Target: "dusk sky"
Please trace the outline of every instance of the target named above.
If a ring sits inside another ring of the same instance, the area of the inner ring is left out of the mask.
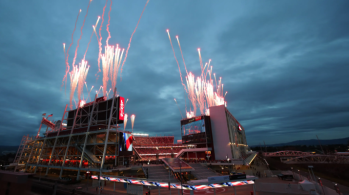
[[[203,0],[150,0],[132,40],[127,59],[123,67],[122,80],[118,79],[117,84],[118,94],[129,99],[125,113],[136,115],[134,132],[156,135],[174,135],[176,139],[180,139],[180,124],[181,116],[173,99],[176,98],[182,113],[185,113],[184,91],[166,30],[169,29],[178,61],[184,78],[185,74],[183,63],[175,37],[179,36],[187,69],[196,75],[200,75],[200,66],[197,48],[201,48],[201,54],[204,62],[212,59],[213,72],[223,80],[228,109],[245,128],[248,145],[270,144],[306,139],[315,139],[317,134],[321,139],[349,138],[349,1],[321,1],[317,0],[293,1],[267,0],[263,1]],[[69,64],[71,64],[88,4],[88,0],[30,1],[18,1],[2,0],[0,4],[0,112],[0,145],[19,145],[23,135],[29,134],[33,136],[37,133],[43,113],[52,114],[54,120],[61,120],[65,105],[69,103],[69,78],[65,96],[65,89],[61,87],[66,68],[62,43],[66,43],[66,50],[70,42],[77,14],[81,10],[74,36],[74,42],[70,50]],[[110,16],[110,28],[111,38],[108,43],[126,48],[147,0],[120,1],[113,0]],[[105,1],[93,0],[90,5],[77,55],[77,63],[82,59],[92,32],[92,26],[102,14]],[[86,57],[91,67],[86,80],[89,88],[93,85],[97,88],[102,85],[102,73],[98,73],[99,79],[95,76],[98,70],[98,45],[96,36],[93,36]],[[104,47],[107,36],[106,27],[110,2],[107,6],[102,29],[102,42]],[[129,122],[127,129],[132,129]],[[187,100],[187,107],[191,106]]]

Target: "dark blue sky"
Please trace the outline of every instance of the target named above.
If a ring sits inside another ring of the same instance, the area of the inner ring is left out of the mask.
[[[299,1],[222,1],[176,0],[170,1],[150,0],[131,43],[128,57],[124,67],[123,78],[117,85],[119,94],[129,99],[125,113],[136,114],[134,131],[154,135],[175,135],[178,140],[180,133],[180,115],[173,98],[177,99],[182,112],[184,112],[184,91],[181,84],[176,62],[165,30],[169,27],[173,42],[178,34],[188,69],[198,76],[200,69],[197,47],[201,47],[203,62],[212,59],[213,70],[217,76],[223,76],[224,89],[228,91],[226,98],[230,112],[238,119],[245,128],[249,146],[265,142],[269,144],[305,139],[314,139],[316,134],[322,139],[349,137],[349,20],[349,1],[321,1],[317,0]],[[78,11],[82,9],[69,56],[73,56],[88,1],[71,1],[67,0],[53,1],[12,1],[6,0],[0,2],[0,103],[0,145],[18,145],[23,134],[35,135],[39,127],[42,113],[54,114],[54,120],[59,120],[69,99],[60,86],[65,70],[64,56],[62,43],[70,44],[71,36]],[[126,48],[146,1],[114,1],[112,6],[110,30],[111,34],[110,44],[118,44]],[[91,2],[78,52],[77,61],[82,59],[97,16],[101,15],[105,1],[95,0]],[[101,86],[101,79],[96,81],[98,50],[97,39],[93,37],[86,58],[91,66],[87,80],[88,86]],[[107,35],[105,28],[106,20],[103,25],[103,44]],[[173,44],[178,58],[181,59],[177,44]],[[183,75],[184,67],[179,59]]]

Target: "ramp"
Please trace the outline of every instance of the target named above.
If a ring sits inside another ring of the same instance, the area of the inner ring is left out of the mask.
[[[170,180],[169,179],[169,170],[164,167],[166,166],[160,165],[158,166],[144,166],[144,169],[148,169],[148,180],[152,180],[157,181],[168,182],[169,180],[172,183],[178,183],[178,180],[174,178],[172,174],[170,176]]]
[[[93,163],[100,163],[100,160],[90,151],[86,148],[85,149],[84,153],[85,152],[84,158],[85,158],[89,161]],[[83,152],[83,150],[82,146],[76,145],[74,146],[81,152]]]
[[[183,161],[178,158],[162,158],[164,159],[160,159],[174,172],[181,172],[179,171],[185,172],[194,171],[194,170],[190,165]]]
[[[190,163],[189,165],[195,169],[195,170],[191,172],[198,180],[204,179],[208,179],[206,178],[211,177],[220,176],[220,175],[208,167],[199,163]]]

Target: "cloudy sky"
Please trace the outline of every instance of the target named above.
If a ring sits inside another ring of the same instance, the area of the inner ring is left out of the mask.
[[[185,109],[184,93],[177,66],[166,31],[170,31],[183,76],[185,73],[178,46],[175,42],[175,35],[179,35],[184,56],[188,70],[197,75],[201,72],[197,50],[200,46],[203,62],[212,59],[213,71],[223,78],[224,90],[228,91],[226,98],[230,112],[245,126],[248,145],[256,145],[264,141],[269,144],[305,139],[314,139],[317,134],[322,139],[349,137],[349,20],[349,1],[321,1],[317,0],[299,1],[243,1],[173,0],[169,1],[157,0],[150,0],[132,40],[122,76],[122,81],[118,80],[117,86],[119,94],[129,99],[125,112],[136,115],[134,131],[154,135],[175,135],[176,139],[180,139],[180,114],[173,99],[177,98],[182,114]],[[15,1],[5,0],[0,2],[0,134],[0,145],[18,145],[24,134],[35,135],[39,127],[42,113],[53,114],[55,120],[59,120],[69,99],[61,85],[65,70],[64,56],[62,43],[70,44],[77,13],[82,9],[74,36],[74,42],[70,52],[69,64],[71,64],[88,4],[88,1],[79,0],[41,1]],[[122,1],[113,0],[110,16],[110,27],[111,37],[109,44],[118,44],[122,47],[127,47],[130,38],[145,4],[146,0]],[[90,5],[77,55],[77,61],[81,61],[92,32],[92,27],[98,16],[102,14],[105,1],[93,0]],[[101,79],[96,80],[98,52],[97,38],[93,36],[86,58],[91,66],[87,79],[87,85],[98,87],[103,84]],[[110,0],[106,9],[105,20],[102,28],[103,46],[107,35],[105,27],[110,4]]]

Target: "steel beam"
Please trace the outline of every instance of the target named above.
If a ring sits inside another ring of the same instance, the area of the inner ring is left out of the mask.
[[[91,113],[90,111],[91,116],[90,114],[90,119],[88,123],[87,133],[86,131],[85,136],[85,138],[84,142],[83,149],[80,160],[78,172],[77,176],[77,180],[79,180],[80,174],[80,172],[84,156],[86,145],[88,138],[90,128],[93,116],[94,109],[96,104],[97,95],[95,95],[94,103],[93,104]]]
[[[63,169],[65,162],[65,161],[68,151],[71,139],[71,138],[73,135],[73,131],[76,124],[76,120],[80,109],[80,104],[81,100],[79,100],[77,111],[75,116],[74,119],[73,125],[70,133],[68,142],[64,157],[63,159],[62,166],[59,178],[61,178],[62,177]]]

